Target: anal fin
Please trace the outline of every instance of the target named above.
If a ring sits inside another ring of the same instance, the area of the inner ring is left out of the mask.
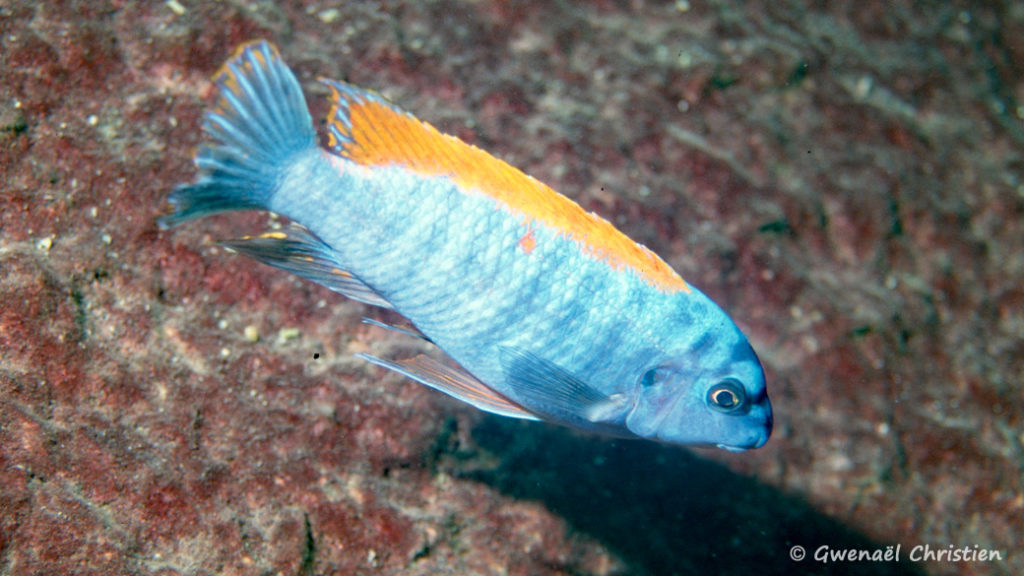
[[[385,308],[392,308],[391,304],[359,279],[336,260],[332,248],[302,226],[292,225],[287,231],[274,231],[220,243],[227,248],[271,266],[303,277],[360,302]]]
[[[362,323],[375,326],[397,333],[428,342],[433,343],[428,337],[420,332],[415,326],[409,325],[398,326],[386,323],[382,321],[364,317]]]
[[[389,369],[471,405],[481,410],[503,416],[531,420],[540,420],[537,416],[527,411],[459,367],[448,366],[428,356],[420,355],[404,360],[390,361],[366,354],[356,354],[361,358],[379,366]]]

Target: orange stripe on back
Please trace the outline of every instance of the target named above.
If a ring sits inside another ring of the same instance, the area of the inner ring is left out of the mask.
[[[644,281],[665,292],[690,291],[689,287],[675,271],[653,252],[630,239],[601,217],[587,212],[576,203],[537,180],[486,152],[455,137],[440,132],[432,126],[395,107],[379,96],[345,84],[322,80],[332,91],[333,106],[329,114],[329,144],[336,153],[364,166],[383,166],[398,165],[421,174],[449,176],[462,189],[476,190],[496,199],[514,212],[538,221],[578,242],[586,253],[605,262],[615,270],[631,269]]]

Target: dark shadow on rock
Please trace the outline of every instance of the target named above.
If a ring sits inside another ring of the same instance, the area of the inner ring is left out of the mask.
[[[854,562],[822,563],[811,558],[818,548],[884,550],[889,543],[874,542],[837,521],[814,510],[808,503],[681,449],[640,441],[628,441],[582,436],[560,428],[489,417],[472,431],[478,447],[498,461],[488,470],[467,470],[480,453],[452,467],[451,473],[488,484],[515,498],[539,501],[578,531],[599,539],[627,563],[629,574],[665,575],[712,574],[817,574],[923,576],[924,570],[907,560],[905,546],[900,562]],[[790,549],[799,544],[809,555],[800,563],[790,560]]]

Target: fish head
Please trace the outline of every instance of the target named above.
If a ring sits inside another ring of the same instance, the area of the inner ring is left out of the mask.
[[[685,350],[646,370],[639,376],[634,395],[634,404],[624,422],[631,432],[641,437],[673,444],[713,446],[731,451],[741,451],[761,447],[770,437],[773,422],[772,409],[767,394],[763,367],[746,338],[735,328],[732,338],[698,350]]]

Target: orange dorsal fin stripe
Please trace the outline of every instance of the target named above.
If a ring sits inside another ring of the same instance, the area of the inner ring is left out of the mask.
[[[321,80],[332,92],[332,107],[328,116],[328,144],[333,152],[358,164],[371,167],[398,165],[420,174],[450,177],[461,189],[486,194],[527,219],[538,221],[577,242],[585,252],[618,270],[628,268],[649,284],[667,292],[690,291],[689,287],[673,269],[654,253],[630,239],[601,217],[587,212],[576,203],[528,175],[482,150],[444,133],[393,105],[381,96],[350,85],[329,80]]]

